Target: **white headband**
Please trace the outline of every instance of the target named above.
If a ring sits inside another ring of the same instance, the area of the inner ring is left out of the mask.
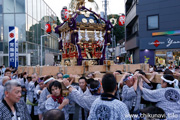
[[[54,78],[52,77],[48,79],[43,83],[45,84],[52,80],[54,80]]]
[[[170,84],[171,85],[173,83],[175,83],[176,86],[178,86],[178,81],[179,80],[175,79],[172,81],[166,79],[162,76],[161,75],[161,79],[166,82]]]

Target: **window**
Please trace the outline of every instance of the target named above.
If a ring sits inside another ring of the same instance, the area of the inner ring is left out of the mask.
[[[28,0],[25,0],[25,13],[29,14],[28,13]]]
[[[26,27],[26,21],[25,16],[26,18],[25,14],[15,14],[15,20],[16,18],[15,25],[17,28],[18,26],[18,33],[19,39],[17,40],[22,41],[26,41],[25,35],[26,35],[25,31]]]
[[[3,12],[6,13],[14,13],[14,0],[4,0],[4,4],[3,2],[4,6],[3,4],[4,8],[3,6]]]
[[[37,19],[37,11],[38,13],[37,8],[37,4],[36,0],[33,0],[33,18],[36,19]]]
[[[28,13],[31,17],[32,15],[32,10],[33,12],[32,7],[33,7],[32,4],[33,6],[32,0],[28,0]]]
[[[0,5],[0,13],[2,13],[2,5]]]
[[[33,30],[32,17],[28,16],[28,24],[27,22],[28,26],[28,39],[27,40],[31,42],[32,42],[33,38],[33,36],[32,35],[34,34],[32,34]]]
[[[24,1],[20,0],[16,0],[16,13],[25,13],[25,1],[23,0]]]
[[[3,19],[2,21],[3,17],[2,19],[2,14],[0,14],[0,42],[3,42]]]
[[[45,12],[44,10],[45,6],[43,1],[41,1],[41,16],[42,20],[44,20]]]
[[[136,23],[133,27],[132,32],[134,33],[138,31],[138,23]]]
[[[33,21],[33,27],[32,25],[33,29],[33,42],[36,43],[37,43],[37,25],[38,25],[36,20],[34,18]]]
[[[4,30],[3,28],[4,32],[4,33],[3,37],[5,38],[3,38],[4,42],[8,42],[8,36],[9,30],[9,26],[15,26],[14,21],[15,21],[14,18],[14,14],[4,14],[4,24],[3,22],[4,28],[3,26]]]
[[[37,0],[37,20],[40,21],[41,19],[41,1],[39,0]]]
[[[152,16],[148,16],[147,19],[147,29],[150,30],[159,29],[159,15],[150,15]]]

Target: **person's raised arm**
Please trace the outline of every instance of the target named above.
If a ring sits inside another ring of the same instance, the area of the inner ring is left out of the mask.
[[[130,75],[130,73],[126,73],[128,72],[124,73],[124,74],[120,80],[118,84],[119,89],[121,87],[122,89],[123,85],[123,79],[128,75]]]
[[[62,110],[64,106],[67,106],[65,105],[69,104],[69,99],[64,99],[62,103],[59,105],[58,109]]]
[[[134,83],[133,87],[136,92],[137,88],[138,78],[135,74],[133,77],[134,79]]]

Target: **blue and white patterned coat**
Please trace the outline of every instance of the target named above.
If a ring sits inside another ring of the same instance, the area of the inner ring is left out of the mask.
[[[135,101],[135,104],[134,111],[136,111],[140,109],[141,94],[140,88],[139,90],[139,87],[137,87],[136,91],[135,91],[133,86],[129,88],[127,85],[125,85],[123,86],[122,95],[122,100],[127,106],[130,112],[130,110],[131,110],[133,106],[133,102]]]
[[[0,102],[4,97],[4,86],[0,85]]]
[[[73,100],[74,101],[80,106],[86,110],[88,110],[89,111],[93,102],[98,98],[101,96],[99,95],[95,95],[89,94],[91,95],[85,95],[81,94],[78,90],[75,89],[74,88],[70,94],[70,96]]]
[[[83,94],[85,96],[91,95],[91,93],[88,88],[89,87],[86,87],[86,91],[84,93],[80,87],[79,86],[78,91],[81,93],[79,94]],[[79,120],[82,120],[82,107],[79,106],[80,110],[79,108]],[[86,120],[87,116],[88,118],[88,113],[89,111],[84,109],[85,119]]]
[[[115,99],[111,101],[102,100],[101,98],[97,98],[93,103],[91,107],[90,113],[88,119],[89,120],[131,120],[127,106],[122,102],[116,99]]]
[[[18,120],[31,120],[31,118],[27,109],[27,107],[23,100],[20,100],[19,102],[15,104],[16,114],[18,118]],[[11,110],[10,110],[8,106],[7,108],[7,104],[4,99],[2,102],[0,100],[0,109],[1,107],[0,112],[0,120],[12,120],[12,116],[13,114]]]
[[[21,83],[21,87],[23,87],[27,89],[28,87],[28,80],[26,78],[24,82],[24,78],[19,78],[21,79],[16,79]]]
[[[26,88],[26,90],[28,89],[28,80],[26,78],[24,82],[24,78],[19,78],[21,79],[17,79],[21,84],[22,89],[23,88]],[[22,99],[24,99],[24,101],[27,93],[27,91],[23,91],[22,92]]]
[[[0,76],[0,85],[2,85],[2,81],[3,77]]]
[[[28,99],[31,103],[33,103],[33,98],[35,98],[37,100],[37,97],[35,93],[35,86],[33,81],[29,82],[27,90],[26,102],[26,104]],[[34,115],[38,115],[38,106],[34,106]],[[28,105],[27,103],[27,107],[30,114],[31,114],[32,106],[33,105]],[[39,101],[35,102],[37,103]],[[35,103],[34,102],[34,104],[35,104]]]
[[[49,110],[54,109],[58,109],[58,108],[60,104],[56,101],[53,100],[52,97],[50,97],[45,101],[45,105],[46,111]],[[65,116],[65,120],[69,120],[68,106],[67,104],[66,106],[63,106],[65,107],[61,110],[63,111]]]
[[[130,112],[131,108],[132,109],[134,103],[135,105],[134,110],[132,111],[137,111],[141,109],[142,109],[140,103],[141,103],[141,99],[142,93],[140,90],[139,86],[138,85],[136,90],[135,92],[133,85],[132,87],[128,87],[127,85],[124,85],[122,91],[122,100],[127,106]],[[151,89],[152,87],[153,86],[149,86],[146,82],[143,82],[143,86],[146,88]],[[135,103],[132,102],[136,101],[135,102]]]
[[[38,103],[39,101],[38,105],[39,111],[40,113],[38,114],[41,114],[45,112],[46,111],[45,106],[45,102],[47,99],[47,97],[50,93],[46,87],[45,90],[44,88],[40,95],[40,97]]]
[[[149,90],[145,88],[142,89],[143,94],[143,98],[148,101],[155,102],[157,102],[156,106],[162,109],[163,109],[167,116],[167,120],[180,120],[180,90],[176,88],[168,87],[166,88],[162,88],[155,90]]]

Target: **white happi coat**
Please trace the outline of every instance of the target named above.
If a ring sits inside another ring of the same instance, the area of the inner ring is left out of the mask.
[[[24,78],[20,78],[17,80],[21,83],[21,87],[23,87],[27,89],[28,87],[28,80],[26,78],[24,83]]]
[[[168,87],[166,88],[162,88],[155,90],[149,90],[145,88],[142,89],[143,94],[143,98],[148,101],[155,102],[157,102],[156,106],[162,109],[163,109],[167,116],[167,120],[180,120],[180,90],[176,88]]]
[[[3,77],[0,76],[0,85],[2,85],[2,81]]]
[[[80,93],[81,94],[85,96],[91,95],[91,93],[88,88],[89,87],[86,87],[86,91],[84,93],[80,87],[79,86],[78,90]],[[79,117],[78,115],[79,119],[80,120],[82,120],[82,107],[79,106]],[[87,116],[88,118],[88,113],[89,111],[84,109],[85,120],[86,120]]]
[[[19,78],[18,80],[21,84],[22,89],[23,88],[26,88],[26,90],[28,89],[28,80],[26,78],[24,82],[24,78]],[[22,91],[22,99],[26,100],[24,98],[26,97],[27,91],[26,91]]]
[[[93,103],[91,107],[90,113],[88,119],[89,120],[131,120],[127,106],[122,102],[117,99],[115,99],[111,101],[102,100],[100,97],[96,99]]]
[[[122,100],[127,106],[130,112],[133,106],[133,103],[135,105],[134,108],[133,112],[134,111],[136,111],[140,109],[141,94],[141,92],[138,86],[136,90],[137,91],[135,91],[133,86],[129,88],[127,85],[125,85],[123,86],[122,95]]]
[[[28,99],[31,103],[33,103],[33,99],[34,97],[37,101],[37,97],[35,93],[35,86],[33,81],[30,81],[28,84],[27,92],[26,101],[26,103]],[[34,106],[34,115],[38,115],[38,106]],[[28,105],[27,103],[27,107],[30,114],[31,114],[32,106],[33,105]]]
[[[0,102],[4,97],[4,86],[0,85]]]
[[[58,109],[58,108],[60,104],[56,101],[53,100],[52,97],[49,97],[45,102],[45,107],[46,111],[53,109]],[[65,120],[69,120],[68,106],[67,104],[66,106],[63,106],[65,107],[61,110],[63,111],[65,116]]]
[[[134,103],[134,110],[132,111],[137,111],[141,109],[141,105],[140,107],[141,102],[141,98],[142,94],[138,85],[136,90],[137,91],[135,91],[133,86],[129,88],[127,85],[124,85],[122,91],[122,100],[127,106],[130,112],[132,109]],[[143,82],[143,86],[146,88],[151,89],[152,87],[153,86],[149,86],[146,82]]]
[[[45,89],[43,89],[40,95],[40,97],[38,102],[38,106],[39,110],[38,109],[39,114],[41,114],[45,112],[46,111],[45,106],[45,102],[47,99],[47,97],[50,93],[46,87]]]
[[[74,101],[80,106],[86,110],[88,110],[89,111],[93,102],[98,98],[101,96],[99,95],[95,95],[89,94],[91,95],[85,95],[81,94],[78,90],[74,89],[73,89],[71,93],[69,94],[70,96],[73,100]]]

